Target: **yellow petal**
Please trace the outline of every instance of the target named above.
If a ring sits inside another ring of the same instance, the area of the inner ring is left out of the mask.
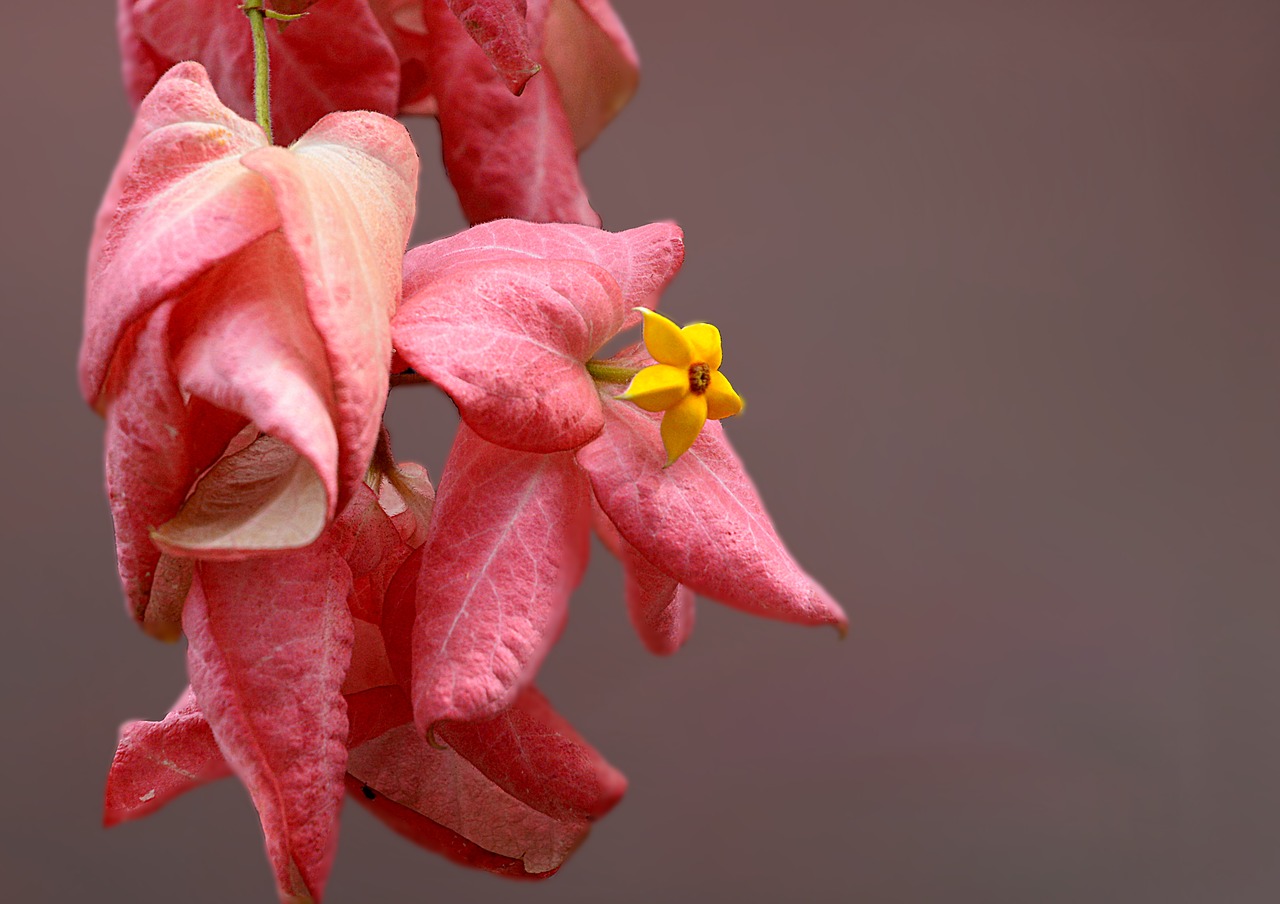
[[[683,369],[663,364],[656,364],[647,367],[638,372],[618,399],[632,402],[645,410],[653,412],[666,410],[677,404],[690,391],[688,371]]]
[[[693,350],[688,340],[677,325],[662,315],[640,306],[643,317],[643,337],[646,348],[657,362],[687,370],[693,362]]]
[[[722,349],[720,332],[714,325],[707,323],[695,323],[684,327],[681,331],[692,347],[693,353],[693,361],[705,363],[713,370],[717,370],[722,362]]]
[[[707,403],[704,396],[691,393],[667,411],[663,418],[661,426],[661,434],[668,457],[668,465],[672,464],[692,445],[707,420]]]
[[[743,401],[733,388],[729,381],[720,372],[716,371],[711,374],[710,382],[704,396],[707,402],[708,412],[708,418],[717,420],[738,414],[744,407]]]

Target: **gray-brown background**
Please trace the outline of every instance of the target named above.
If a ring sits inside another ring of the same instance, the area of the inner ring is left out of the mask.
[[[329,901],[1271,902],[1280,899],[1280,608],[1278,604],[1280,329],[1280,5],[1262,2],[1037,2],[803,3],[616,0],[646,61],[640,96],[583,160],[594,202],[612,229],[673,216],[688,230],[688,264],[664,302],[675,318],[714,320],[727,335],[726,371],[751,404],[729,429],[792,549],[850,610],[851,638],[756,620],[705,601],[690,646],[669,661],[645,655],[625,621],[617,566],[600,551],[542,681],[559,707],[632,779],[628,796],[555,880],[532,886],[469,873],[416,849],[349,807]],[[0,33],[3,175],[4,619],[0,892],[7,901],[271,901],[271,882],[248,797],[231,781],[203,789],[144,822],[101,831],[100,792],[120,720],[161,715],[184,684],[182,650],[148,641],[123,616],[101,483],[100,424],[75,394],[83,257],[92,214],[127,126],[108,2],[6,3]],[[439,468],[455,416],[446,402],[418,388],[397,395],[390,414],[399,452]],[[415,242],[458,228],[456,204],[440,175],[431,122],[413,125],[426,170]]]

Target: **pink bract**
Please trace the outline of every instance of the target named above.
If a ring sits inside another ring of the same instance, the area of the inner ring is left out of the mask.
[[[423,729],[444,718],[477,718],[498,710],[533,677],[545,647],[555,639],[567,594],[560,582],[566,538],[552,528],[593,516],[606,545],[625,562],[628,608],[647,647],[669,654],[686,639],[693,623],[692,592],[700,593],[755,614],[791,622],[846,628],[840,606],[796,564],[777,535],[753,485],[717,423],[709,424],[687,454],[669,468],[655,417],[613,397],[623,386],[595,383],[585,363],[628,322],[634,305],[650,304],[679,269],[684,249],[677,227],[660,224],[615,235],[581,226],[491,223],[412,251],[406,257],[405,300],[392,326],[397,350],[407,363],[451,394],[464,420],[441,481],[440,504],[421,558],[403,566],[419,570],[412,676],[415,716]],[[456,551],[476,541],[480,517],[514,549],[487,562],[519,560],[521,579],[495,575]],[[633,347],[605,364],[635,368],[653,362]],[[495,475],[528,475],[511,481]]]
[[[582,365],[625,325],[636,321],[635,306],[652,304],[679,269],[685,255],[682,234],[674,224],[659,223],[617,233],[571,224],[536,224],[505,220],[479,225],[451,237],[412,249],[405,257],[404,305],[393,326],[399,355],[451,395],[471,429],[488,440],[522,451],[549,452],[570,450],[592,439],[604,426],[595,385]]]
[[[434,114],[440,122],[444,160],[469,221],[478,222],[504,217],[599,225],[578,173],[577,156],[627,103],[638,85],[638,58],[629,36],[606,0],[443,0],[325,0],[310,7],[305,20],[269,30],[273,67],[274,126],[279,139],[290,143],[326,113],[345,109]],[[252,117],[252,49],[249,31],[237,3],[202,0],[119,0],[118,23],[126,86],[136,104],[172,64],[193,59],[207,66],[219,94],[242,116]]]
[[[203,68],[189,62],[171,69],[142,104],[100,213],[91,249],[80,373],[81,391],[107,418],[107,482],[117,534],[119,566],[130,611],[157,634],[172,634],[176,625],[147,619],[151,593],[163,551],[183,556],[228,557],[255,550],[301,546],[315,538],[362,479],[378,434],[391,353],[389,322],[399,299],[402,255],[413,213],[418,159],[403,126],[375,113],[329,115],[289,149],[268,146],[260,129],[221,105]],[[249,424],[271,434],[206,474],[203,491],[187,496],[194,480],[221,456],[232,438]],[[287,499],[291,508],[267,505]]]
[[[230,563],[198,563],[187,613],[192,685],[163,721],[126,724],[107,784],[105,819],[108,825],[146,815],[185,791],[234,771],[246,784],[259,811],[282,901],[320,900],[332,860],[337,828],[337,806],[345,790],[396,831],[459,862],[509,876],[539,879],[552,874],[625,790],[625,780],[559,716],[536,690],[527,687],[492,719],[436,725],[443,747],[433,747],[413,724],[409,700],[392,664],[409,656],[405,622],[412,619],[413,597],[386,590],[393,570],[410,553],[420,526],[404,519],[407,501],[385,482],[380,498],[364,488],[322,538],[307,550]],[[412,486],[429,488],[421,471],[407,465],[396,472]]]
[[[432,41],[427,63],[428,80],[436,99],[444,163],[468,220],[474,223],[506,217],[542,222],[573,222],[599,225],[599,218],[590,207],[577,167],[577,150],[554,76],[549,70],[530,80],[518,98],[508,91],[508,86],[459,23],[436,3],[423,3],[423,13]],[[549,0],[532,0],[528,25],[532,44],[539,46],[546,24]]]
[[[561,630],[570,596],[582,577],[589,553],[589,515],[586,478],[573,466],[570,454],[544,455],[504,450],[483,441],[462,426],[445,469],[450,478],[440,486],[435,525],[446,524],[450,529],[429,531],[420,565],[413,630],[413,698],[421,729],[428,732],[436,721],[481,719],[505,708],[532,675]]]
[[[272,126],[283,143],[293,142],[327,113],[350,110],[370,110],[393,116],[398,111],[400,91],[400,63],[392,43],[384,34],[367,0],[322,0],[307,11],[306,27],[271,28],[272,92],[276,100]],[[207,68],[218,95],[240,116],[253,120],[253,47],[248,23],[236,0],[118,0],[117,25],[126,88],[134,103],[140,103],[168,68],[182,61],[198,61]]]

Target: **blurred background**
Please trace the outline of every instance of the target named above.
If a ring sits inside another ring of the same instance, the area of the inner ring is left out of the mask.
[[[531,886],[466,871],[415,848],[349,806],[327,901],[696,902],[1272,902],[1280,899],[1280,410],[1280,6],[1273,1],[782,3],[753,0],[614,0],[645,62],[640,95],[582,158],[593,202],[613,230],[673,217],[687,230],[688,262],[663,303],[675,320],[713,320],[726,335],[726,370],[750,405],[728,428],[791,550],[849,610],[851,636],[761,621],[702,600],[693,640],[670,660],[645,654],[625,619],[619,567],[600,548],[540,683],[554,702],[632,780],[629,794],[555,879]],[[8,3],[0,36],[3,173],[3,559],[8,590],[2,640],[0,890],[9,902],[272,901],[272,883],[253,809],[234,781],[202,788],[142,822],[101,830],[100,797],[120,721],[161,717],[185,683],[183,649],[147,640],[123,614],[101,474],[101,421],[79,400],[74,373],[90,221],[128,125],[109,3]],[[398,455],[423,460],[437,477],[457,418],[444,397],[418,387],[397,391],[389,416]],[[433,122],[410,124],[424,162],[416,243],[464,225],[440,168]]]

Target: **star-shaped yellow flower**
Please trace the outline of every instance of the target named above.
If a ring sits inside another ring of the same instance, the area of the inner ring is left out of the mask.
[[[705,323],[695,323],[681,328],[665,317],[649,309],[640,307],[643,318],[643,337],[646,348],[657,363],[640,370],[618,398],[632,402],[649,412],[665,411],[661,426],[661,434],[668,457],[668,465],[674,463],[694,442],[708,418],[720,419],[740,413],[744,404],[726,378],[719,372],[722,356],[720,333],[715,326]]]

